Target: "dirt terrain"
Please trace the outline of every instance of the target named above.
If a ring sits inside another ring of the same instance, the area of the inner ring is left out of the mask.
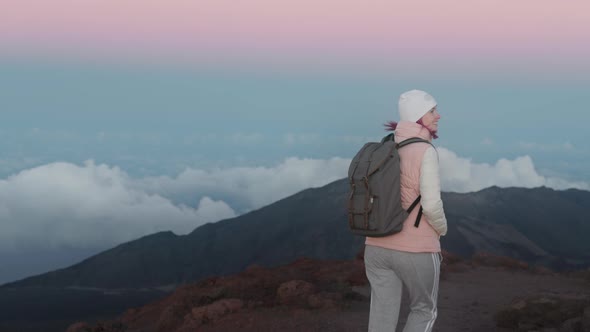
[[[590,298],[590,282],[579,278],[571,278],[559,275],[537,275],[521,270],[512,271],[499,267],[466,267],[459,272],[448,272],[440,284],[438,315],[433,331],[442,332],[473,331],[509,331],[513,330],[497,328],[493,317],[495,313],[519,299],[531,296],[572,296],[577,297],[584,294]],[[236,313],[225,317],[214,324],[202,326],[199,331],[213,332],[230,331],[311,331],[367,331],[369,306],[369,286],[356,287],[357,292],[365,294],[367,298],[341,310],[311,310],[280,308],[263,309],[253,312]],[[408,311],[405,293],[403,303],[407,306],[401,310],[398,331],[402,331]]]
[[[305,258],[277,268],[250,267],[238,275],[205,279],[197,283],[181,287],[168,297],[140,308],[129,309],[118,319],[91,325],[80,323],[71,325],[67,332],[152,332],[301,331],[367,331],[370,302],[370,289],[364,271],[361,252],[355,261],[319,261]],[[439,332],[476,331],[522,331],[569,332],[590,331],[590,271],[581,271],[576,274],[555,273],[544,268],[532,267],[510,258],[479,254],[466,261],[447,253],[443,253],[444,259],[442,268],[437,319],[433,330]],[[404,292],[398,331],[402,330],[408,313],[407,296]]]

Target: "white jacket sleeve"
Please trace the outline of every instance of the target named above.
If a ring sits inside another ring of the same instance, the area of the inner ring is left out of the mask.
[[[447,232],[447,221],[444,213],[443,204],[441,198],[441,194],[439,170],[438,156],[434,147],[429,147],[425,152],[421,166],[420,181],[421,204],[423,208],[423,213],[426,217],[431,225],[437,232],[440,235],[445,235]]]

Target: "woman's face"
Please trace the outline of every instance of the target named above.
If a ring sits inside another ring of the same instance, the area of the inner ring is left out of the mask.
[[[437,110],[436,106],[429,111],[421,118],[422,122],[422,124],[431,130],[431,131],[436,132],[438,129],[438,122],[441,117]]]

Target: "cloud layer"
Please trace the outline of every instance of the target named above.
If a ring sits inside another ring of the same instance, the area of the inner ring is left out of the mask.
[[[239,208],[243,212],[261,207],[305,188],[323,185],[342,177],[349,161],[341,158],[318,160],[289,158],[275,167],[244,167],[210,170],[187,169],[174,178],[165,176],[134,179],[118,168],[88,161],[83,165],[59,162],[29,169],[0,181],[0,252],[35,249],[84,248],[103,248],[159,231],[171,230],[178,234],[186,234],[202,224],[236,216],[236,212],[226,201]],[[182,202],[187,197],[194,197],[194,201]],[[211,194],[225,200],[211,198]]]
[[[0,251],[35,247],[44,248],[93,248],[113,245],[158,231],[171,230],[178,234],[186,234],[202,224],[228,218],[269,204],[306,188],[321,186],[346,176],[349,158],[313,159],[288,158],[274,167],[241,167],[207,170],[187,169],[175,177],[164,176],[133,179],[119,168],[88,161],[83,165],[60,162],[29,169],[0,181]],[[501,159],[494,164],[475,163],[444,148],[439,148],[441,183],[444,191],[464,192],[475,191],[494,185],[502,187],[534,187],[545,186],[557,189],[576,188],[590,190],[589,184],[542,176],[535,169],[532,159],[526,155],[513,160]]]
[[[309,187],[317,187],[345,177],[350,160],[342,158],[320,159],[288,158],[273,167],[241,167],[205,170],[189,168],[174,177],[168,176],[133,178],[117,167],[87,161],[83,165],[61,162],[57,162],[26,170],[0,181],[0,255],[24,255],[24,253],[59,252],[70,250],[100,251],[154,232],[171,230],[177,234],[185,234],[205,223],[233,217],[242,213],[259,208]],[[444,191],[464,192],[475,191],[494,185],[502,187],[532,187],[545,186],[557,189],[575,188],[590,190],[590,185],[585,182],[571,182],[563,179],[543,176],[538,173],[531,158],[526,155],[513,160],[501,159],[494,164],[475,163],[469,159],[460,157],[448,149],[439,148],[441,183]]]
[[[91,160],[82,166],[66,163],[53,163],[23,171],[0,182],[0,251],[21,251],[25,249],[54,249],[66,247],[79,248],[98,248],[116,244],[144,235],[160,231],[171,230],[181,233],[186,233],[203,223],[235,216],[235,212],[225,202],[215,201],[204,195],[194,206],[175,205],[169,200],[159,195],[136,190],[132,184],[136,182],[118,168],[105,165],[95,165]]]

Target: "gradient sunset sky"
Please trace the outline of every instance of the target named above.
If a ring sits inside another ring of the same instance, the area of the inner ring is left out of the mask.
[[[440,119],[438,146],[443,191],[469,192],[492,186],[548,187],[560,190],[571,188],[590,190],[590,148],[587,143],[590,118],[590,7],[589,1],[477,0],[466,1],[234,0],[10,0],[0,3],[0,277],[0,283],[63,267],[119,244],[154,232],[170,230],[183,235],[201,225],[254,210],[308,187],[316,187],[344,177],[351,158],[366,141],[382,138],[384,122],[397,119],[397,96],[410,89],[425,89],[437,99]]]
[[[6,56],[45,57],[139,62],[143,61],[172,62],[221,66],[225,64],[258,65],[262,66],[291,64],[309,68],[313,66],[354,65],[377,70],[390,67],[441,71],[466,68],[492,71],[499,69],[578,73],[589,69],[590,47],[590,4],[584,1],[504,0],[388,1],[312,0],[288,1],[260,0],[239,1],[169,0],[88,0],[84,1],[66,0],[42,1],[21,0],[4,3],[0,16],[0,42],[2,54]]]

